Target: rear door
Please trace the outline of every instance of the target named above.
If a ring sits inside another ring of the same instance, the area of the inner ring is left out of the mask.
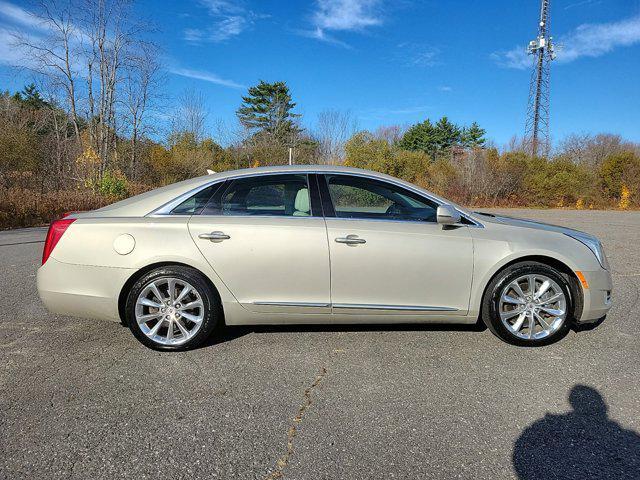
[[[473,272],[473,243],[467,226],[444,228],[436,222],[436,203],[400,186],[380,180],[350,175],[323,175],[327,182],[321,182],[324,206],[328,196],[330,203],[325,210],[331,262],[331,294],[334,314],[386,315],[463,315],[467,313]]]
[[[190,233],[197,246],[220,277],[241,304],[253,312],[304,314],[330,313],[330,283],[329,256],[325,222],[322,215],[315,177],[303,173],[258,175],[230,180],[216,193],[199,215],[194,215],[189,222]]]

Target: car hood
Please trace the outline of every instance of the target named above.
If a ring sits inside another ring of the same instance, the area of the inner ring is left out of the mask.
[[[591,235],[581,231],[569,228],[526,219],[512,217],[500,215],[495,215],[490,213],[474,212],[474,216],[482,223],[493,223],[517,227],[561,233],[565,234],[578,233],[584,236],[596,238]]]

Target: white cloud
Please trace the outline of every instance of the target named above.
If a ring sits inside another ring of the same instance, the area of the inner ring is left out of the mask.
[[[227,0],[202,0],[202,4],[208,8],[212,14],[217,15],[225,15],[231,13],[240,13],[244,10],[242,6],[236,2],[232,2]]]
[[[433,47],[428,47],[423,50],[415,52],[413,56],[411,63],[416,66],[431,67],[440,64],[440,62],[438,58],[440,54],[440,49]]]
[[[380,0],[316,0],[316,7],[311,17],[312,29],[297,32],[302,35],[339,46],[348,47],[346,43],[327,33],[327,32],[362,31],[369,27],[381,25],[383,21],[379,11]]]
[[[199,43],[205,40],[207,36],[206,32],[200,29],[195,29],[189,28],[184,30],[183,34],[183,38],[187,41],[191,43]]]
[[[565,37],[560,38],[560,43],[563,47],[558,54],[558,61],[569,62],[581,57],[597,57],[606,54],[618,47],[630,46],[640,42],[640,14],[634,17],[616,22],[600,24],[586,24],[582,25]]]
[[[247,9],[239,2],[233,2],[226,0],[201,0],[201,4],[207,9],[211,20],[211,25],[205,28],[189,28],[184,30],[183,38],[190,43],[215,42],[222,42],[237,36],[249,28],[254,24],[256,19],[267,18],[268,15],[259,14]]]
[[[29,54],[29,50],[20,43],[24,42],[37,43],[44,40],[40,37],[50,31],[50,26],[27,10],[11,3],[0,0],[0,64],[13,67],[21,67],[34,68],[35,64],[34,60]]]
[[[408,67],[432,67],[443,63],[440,59],[441,49],[437,47],[420,43],[402,42],[397,45],[398,50],[396,54],[396,59]]]
[[[351,49],[352,47],[348,44],[328,34],[323,30],[319,28],[314,29],[316,30],[301,30],[297,32],[299,35],[325,42],[331,44],[343,47],[344,48]]]
[[[176,67],[168,68],[169,73],[188,78],[200,80],[215,84],[232,88],[242,89],[247,87],[231,80],[224,79],[213,73],[205,71],[182,68]]]
[[[438,90],[442,92],[452,92],[453,90],[454,89],[450,86],[445,85],[438,87]]]
[[[25,61],[25,52],[18,48],[14,45],[15,41],[14,33],[4,28],[0,27],[0,64],[11,66],[17,66],[24,65]]]
[[[317,0],[317,9],[313,16],[313,22],[315,26],[323,30],[354,31],[381,24],[382,20],[377,15],[375,11],[379,1],[377,0]]]
[[[215,30],[211,32],[210,38],[214,41],[222,41],[240,34],[246,29],[249,22],[247,19],[241,16],[228,16],[217,23]]]
[[[522,69],[526,69],[532,66],[532,58],[529,56],[524,47],[516,47],[508,51],[491,53],[491,58],[499,65],[506,68]]]
[[[4,1],[0,1],[0,16],[5,20],[25,26],[37,29],[42,29],[43,27],[40,20],[28,11],[20,7]]]
[[[615,22],[596,24],[585,24],[581,25],[571,32],[560,37],[555,42],[561,47],[557,49],[557,61],[561,63],[568,63],[583,57],[598,57],[610,52],[619,47],[631,46],[640,43],[640,14],[630,18]],[[500,65],[508,68],[525,69],[530,67],[532,63],[531,57],[527,53],[524,47],[517,47],[508,51],[492,53],[492,58]]]
[[[593,6],[601,4],[603,2],[600,0],[582,0],[568,5],[564,7],[564,10],[568,10],[576,7]]]

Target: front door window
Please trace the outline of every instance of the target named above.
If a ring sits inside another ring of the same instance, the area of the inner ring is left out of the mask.
[[[329,193],[335,210],[336,217],[357,219],[436,222],[436,216],[437,204],[414,193],[392,184],[372,179],[342,175],[326,175]]]

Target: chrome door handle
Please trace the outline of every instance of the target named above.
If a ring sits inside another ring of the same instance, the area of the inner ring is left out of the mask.
[[[211,240],[211,241],[218,240],[226,240],[231,238],[231,237],[223,232],[219,231],[213,231],[215,232],[201,234],[198,236],[200,239]]]
[[[360,238],[358,238],[358,236],[354,234],[350,234],[345,237],[341,237],[335,238],[335,242],[350,245],[365,244],[367,240]]]

